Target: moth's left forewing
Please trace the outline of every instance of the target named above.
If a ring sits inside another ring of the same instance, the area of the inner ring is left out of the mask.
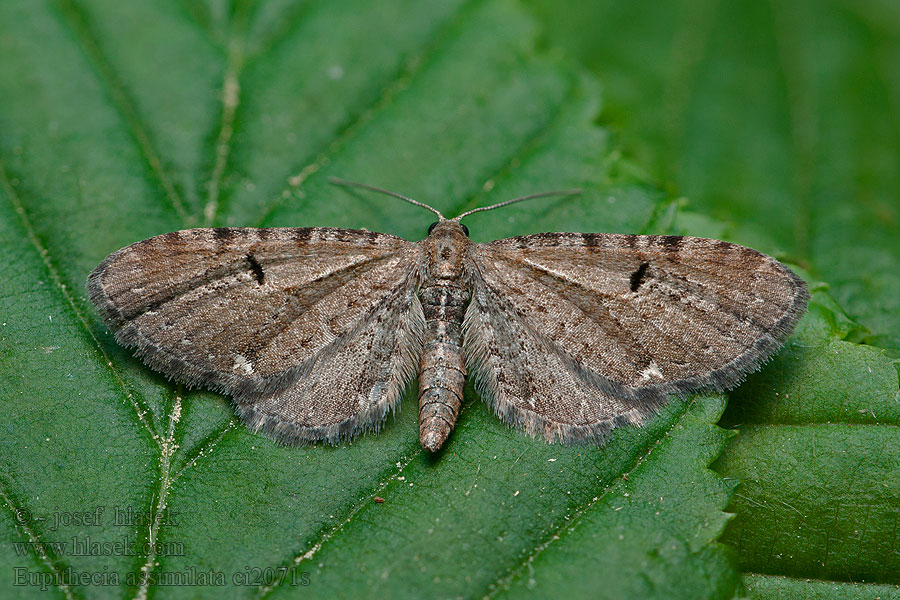
[[[472,334],[466,344],[489,398],[519,415],[506,420],[519,424],[548,391],[535,384],[521,384],[552,373],[580,389],[594,389],[594,402],[611,408],[593,411],[583,424],[576,421],[564,425],[596,432],[608,427],[589,421],[605,414],[614,420],[624,412],[632,422],[652,413],[666,395],[730,388],[778,349],[805,310],[808,294],[804,282],[776,260],[748,248],[720,241],[692,237],[548,233],[504,239],[475,248],[475,291],[468,321]],[[516,353],[497,352],[504,335],[525,335],[534,338],[546,354],[558,356],[537,373],[520,373],[515,387],[504,382]],[[515,331],[498,321],[496,312],[504,312],[520,322]],[[540,418],[554,420],[552,408]],[[558,436],[567,441],[577,441],[580,436]],[[564,405],[571,400],[562,396],[555,401]]]
[[[192,386],[204,386],[234,396],[239,413],[252,428],[268,430],[281,440],[297,442],[320,440],[335,442],[379,425],[386,412],[397,405],[403,387],[410,380],[420,351],[423,325],[422,310],[415,295],[422,266],[421,247],[396,237],[367,231],[330,228],[221,228],[185,230],[154,237],[121,249],[106,258],[88,278],[91,299],[121,344],[134,348],[145,363],[169,377]]]

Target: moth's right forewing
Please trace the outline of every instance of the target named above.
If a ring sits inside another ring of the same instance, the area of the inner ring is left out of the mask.
[[[559,347],[591,371],[633,388],[660,387],[671,393],[729,388],[778,349],[804,312],[809,295],[804,282],[778,261],[754,250],[719,240],[677,236],[645,236],[559,233],[525,236],[484,245],[492,263],[485,270],[485,282],[503,292],[526,319],[533,319]]]
[[[328,345],[360,324],[381,302],[407,281],[420,260],[418,246],[396,237],[364,231],[323,228],[283,228],[261,229],[222,228],[185,230],[151,238],[124,248],[110,256],[91,274],[88,284],[90,295],[121,344],[136,347],[144,362],[172,378],[190,385],[202,385],[237,396],[265,391],[286,383],[284,373],[312,362]]]
[[[716,240],[673,236],[635,236],[603,234],[547,233],[500,240],[477,247],[475,254],[475,293],[467,323],[466,347],[487,395],[501,415],[514,424],[542,423],[544,428],[556,426],[559,437],[570,442],[585,438],[584,432],[598,434],[625,415],[648,416],[667,395],[730,388],[775,353],[805,311],[808,294],[804,282],[777,261],[751,249]],[[594,387],[592,406],[584,390]],[[558,392],[546,383],[553,380]]]

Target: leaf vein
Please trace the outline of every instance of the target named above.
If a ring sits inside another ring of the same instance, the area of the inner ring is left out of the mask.
[[[500,179],[509,179],[516,170],[524,167],[527,161],[542,148],[543,143],[549,136],[563,121],[564,110],[551,110],[552,117],[542,122],[539,127],[529,134],[508,157],[502,164],[494,169],[477,191],[462,202],[454,214],[458,214],[478,207],[481,202],[480,198],[485,192],[489,192]],[[565,104],[567,99],[572,97],[572,93],[575,88],[575,82],[570,80],[567,92],[560,99],[559,106]]]
[[[217,135],[213,148],[214,158],[212,171],[209,179],[207,199],[204,209],[204,218],[207,225],[212,225],[217,216],[220,206],[220,195],[229,157],[231,153],[236,114],[240,103],[241,88],[239,79],[243,66],[244,43],[243,36],[239,39],[233,37],[229,40],[226,66],[223,80],[221,96],[222,100],[222,112]]]
[[[415,450],[405,461],[401,463],[391,475],[379,482],[371,493],[366,495],[364,499],[352,508],[342,521],[328,530],[305,552],[294,557],[290,564],[290,568],[296,568],[301,562],[311,559],[321,550],[322,546],[340,532],[346,525],[352,521],[353,517],[371,502],[371,498],[381,492],[393,481],[402,474],[405,469],[423,451],[418,445]],[[260,588],[257,599],[265,597],[277,587],[278,583]]]
[[[65,568],[61,568],[47,553],[44,544],[28,520],[21,517],[31,514],[23,507],[16,504],[8,491],[6,483],[0,478],[0,496],[12,514],[13,521],[23,530],[29,541],[28,547],[53,574],[53,579],[66,598],[72,599],[76,597],[66,582],[65,575]]]
[[[150,171],[163,189],[165,196],[181,221],[189,224],[192,220],[188,210],[172,179],[167,172],[153,142],[149,129],[142,119],[138,109],[128,93],[125,86],[95,38],[83,10],[72,0],[60,0],[59,5],[66,20],[80,42],[86,55],[92,62],[115,107],[128,127],[139,153],[143,158]]]
[[[694,83],[696,72],[704,56],[715,18],[715,4],[709,0],[698,2],[688,0],[681,3],[684,10],[691,12],[683,20],[672,41],[671,66],[663,82],[664,87],[662,112],[664,128],[664,138],[669,150],[681,147],[680,141],[684,138],[684,127],[688,120],[685,116],[689,106],[692,94],[696,87]],[[670,173],[679,173],[683,171],[677,164],[673,164]],[[682,152],[674,152],[672,156],[680,156]]]
[[[592,508],[618,488],[619,481],[627,481],[628,476],[638,469],[670,435],[680,424],[690,408],[691,402],[682,402],[679,417],[673,423],[661,436],[657,438],[647,451],[641,453],[639,457],[598,495],[582,506],[575,509],[571,516],[563,520],[559,525],[548,529],[543,541],[536,545],[518,565],[509,571],[507,575],[499,578],[489,584],[483,598],[493,598],[516,578],[526,568],[530,569],[535,559],[564,534],[572,530],[587,513]]]
[[[173,484],[187,471],[198,463],[201,458],[209,457],[218,444],[228,433],[236,428],[237,422],[235,419],[231,419],[226,426],[221,429],[218,433],[199,447],[196,451],[192,451],[193,457],[178,470],[172,477]]]
[[[176,426],[180,421],[182,406],[182,399],[180,394],[176,394],[174,403],[169,415],[166,437],[160,445],[160,467],[159,488],[157,492],[157,500],[152,510],[153,518],[149,529],[146,546],[147,554],[145,561],[140,570],[140,584],[136,597],[140,600],[146,600],[152,580],[150,574],[154,568],[157,556],[156,547],[167,506],[168,495],[174,481],[171,471],[172,459],[178,447],[175,440]]]
[[[812,214],[810,205],[815,169],[816,142],[814,97],[810,92],[811,86],[800,55],[797,37],[809,33],[804,29],[805,23],[799,19],[792,19],[788,11],[784,11],[778,2],[770,2],[774,17],[773,28],[778,57],[785,80],[792,145],[793,177],[793,196],[796,201],[794,217],[795,252],[798,258],[805,261],[809,261],[809,242]]]
[[[305,22],[305,18],[312,8],[317,3],[312,0],[308,0],[294,7],[278,29],[261,41],[252,52],[248,53],[247,61],[247,65],[261,60],[267,57],[277,46],[282,41],[290,37],[293,32]]]
[[[361,110],[356,116],[352,116],[336,131],[334,136],[318,151],[310,154],[314,157],[295,170],[295,174],[287,177],[287,186],[269,202],[268,207],[264,208],[254,226],[259,228],[280,205],[283,199],[300,190],[309,177],[322,169],[346,144],[358,131],[378,114],[391,105],[398,94],[408,88],[414,78],[431,66],[438,55],[438,51],[454,34],[468,13],[485,1],[483,0],[470,0],[436,33],[419,53],[406,61],[382,88],[382,90],[370,105]]]
[[[42,261],[47,272],[55,287],[71,310],[76,322],[90,339],[98,353],[127,399],[131,403],[140,424],[151,437],[158,442],[158,436],[152,423],[148,420],[147,415],[151,412],[138,397],[135,392],[130,391],[123,377],[114,366],[112,361],[103,348],[101,343],[89,324],[87,318],[77,304],[54,263],[46,246],[40,241],[22,202],[12,186],[2,161],[0,161],[0,182],[14,209],[19,216],[20,223],[33,247]]]

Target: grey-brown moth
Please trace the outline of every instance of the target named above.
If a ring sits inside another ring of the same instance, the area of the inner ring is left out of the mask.
[[[421,446],[432,452],[441,448],[456,423],[467,376],[501,419],[532,436],[564,442],[602,441],[612,427],[641,423],[673,395],[730,389],[767,360],[783,343],[805,311],[809,296],[805,282],[777,260],[752,249],[722,241],[695,237],[590,233],[545,233],[508,238],[484,244],[473,243],[460,220],[466,215],[524,199],[520,198],[448,219],[431,207],[380,188],[336,181],[393,195],[433,211],[439,218],[425,239],[415,243],[387,234],[336,228],[200,228],[166,233],[128,246],[108,256],[88,278],[88,293],[121,344],[135,348],[143,362],[174,380],[232,395],[237,412],[249,427],[289,443],[338,442],[381,427],[388,412],[398,408],[403,390],[417,376]]]

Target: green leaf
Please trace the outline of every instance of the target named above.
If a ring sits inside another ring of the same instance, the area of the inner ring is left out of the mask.
[[[887,600],[899,597],[896,586],[865,584],[848,582],[818,581],[813,581],[806,579],[793,579],[781,576],[749,575],[744,578],[752,598],[764,598],[768,600],[830,600],[834,599],[847,600]]]
[[[177,0],[137,3],[96,0],[20,1],[0,2],[0,396],[5,413],[0,446],[0,494],[3,498],[0,582],[6,595],[32,596],[45,588],[62,597],[255,597],[265,595],[417,597],[498,595],[524,587],[538,594],[597,590],[611,598],[639,592],[658,597],[732,597],[739,582],[716,538],[723,529],[732,486],[706,467],[724,445],[726,433],[714,426],[724,406],[720,397],[673,403],[646,427],[618,430],[604,448],[549,446],[508,429],[469,391],[458,427],[440,457],[425,456],[419,448],[413,396],[381,432],[337,447],[283,447],[245,430],[224,397],[171,385],[116,344],[85,297],[84,277],[112,250],[158,233],[204,224],[366,227],[416,239],[424,235],[431,215],[401,202],[326,185],[330,174],[370,182],[420,198],[449,214],[524,193],[580,186],[584,197],[531,203],[471,218],[469,225],[478,240],[546,230],[657,232],[668,229],[676,206],[643,182],[594,122],[598,109],[596,85],[576,68],[535,51],[535,24],[511,2],[355,2],[183,3]]]
[[[741,431],[716,464],[717,471],[742,482],[729,508],[737,514],[721,539],[740,548],[741,563],[746,572],[839,581],[900,584],[900,559],[893,550],[896,544],[897,499],[900,489],[894,473],[900,452],[895,441],[900,418],[900,391],[897,386],[899,361],[888,358],[883,350],[844,341],[843,316],[817,301],[796,335],[771,364],[735,392],[722,422],[739,425]]]
[[[609,108],[603,122],[620,133],[627,150],[676,193],[688,195],[693,214],[679,214],[679,226],[690,232],[727,238],[802,262],[822,284],[799,331],[773,363],[731,394],[723,422],[740,430],[715,468],[742,482],[729,508],[737,514],[721,539],[736,547],[748,589],[759,598],[899,598],[896,515],[900,492],[896,484],[898,403],[898,365],[888,357],[900,355],[900,175],[896,166],[900,137],[896,127],[900,84],[896,69],[900,15],[895,4],[876,0],[864,2],[659,2],[652,10],[630,3],[527,0],[547,27],[551,45],[565,46],[608,83]],[[865,328],[859,327],[822,291],[826,288]]]
[[[709,546],[714,528],[691,531],[693,526],[711,517],[703,507],[710,498],[723,494],[722,482],[715,474],[702,468],[720,450],[727,433],[709,424],[721,410],[723,398],[701,398],[692,404],[687,415],[618,482],[579,511],[563,531],[535,550],[511,576],[508,583],[511,597],[555,597],[561,590],[575,597],[608,598],[685,598],[724,597],[737,586],[734,572],[724,555]],[[685,560],[693,556],[703,559],[690,561],[691,568],[684,568]],[[646,539],[655,540],[654,548],[648,552]],[[724,524],[725,514],[712,517]]]

